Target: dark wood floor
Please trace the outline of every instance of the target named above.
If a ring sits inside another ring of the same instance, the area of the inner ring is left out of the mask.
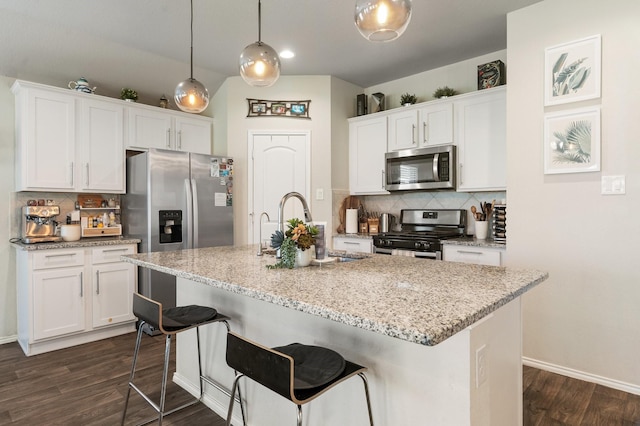
[[[27,358],[16,343],[0,345],[0,425],[63,425],[68,426],[119,425],[126,389],[135,338],[133,333],[127,335]],[[640,397],[594,384],[573,379],[524,366],[523,382],[524,394],[524,426],[569,425],[640,425]],[[158,393],[151,390],[159,388],[164,342],[161,337],[145,337],[139,360],[139,383],[157,399]],[[164,421],[165,425],[220,426],[225,422],[201,403],[167,417]],[[154,416],[154,412],[137,394],[132,393],[126,424],[136,424]],[[169,384],[167,407],[177,406],[191,397],[174,383]]]
[[[25,356],[17,343],[0,345],[0,425],[63,425],[67,426],[116,425],[120,423],[135,341],[135,332],[123,336],[30,357]],[[159,401],[159,388],[164,352],[164,337],[144,337],[139,357],[136,383],[155,400]],[[201,403],[164,418],[163,425],[222,426],[225,422]],[[125,425],[138,424],[155,416],[155,411],[136,393],[132,391]],[[178,406],[192,398],[187,392],[170,382],[167,393],[167,408]]]

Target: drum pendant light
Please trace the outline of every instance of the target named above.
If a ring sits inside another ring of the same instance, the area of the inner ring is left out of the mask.
[[[411,0],[357,0],[355,8],[355,23],[358,29],[363,36],[370,41],[382,42],[392,41],[401,36],[408,26],[411,17],[412,7]]]
[[[175,90],[174,99],[178,107],[183,111],[190,113],[199,113],[205,110],[209,103],[209,94],[207,88],[200,82],[193,78],[193,0],[191,0],[191,36],[190,59],[191,69],[190,78],[179,83]]]
[[[240,56],[239,63],[240,74],[246,83],[252,86],[259,87],[267,87],[271,86],[278,80],[280,73],[280,59],[276,51],[271,47],[261,41],[261,1],[258,1],[258,41],[245,47]]]

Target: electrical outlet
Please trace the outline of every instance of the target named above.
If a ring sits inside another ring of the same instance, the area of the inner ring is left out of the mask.
[[[480,387],[484,383],[486,382],[488,375],[487,345],[484,345],[476,350],[476,388]]]
[[[601,194],[606,195],[622,195],[626,193],[625,183],[625,175],[618,175],[614,176],[601,176]]]
[[[322,188],[317,188],[316,191],[316,200],[323,200],[324,198],[324,193]]]

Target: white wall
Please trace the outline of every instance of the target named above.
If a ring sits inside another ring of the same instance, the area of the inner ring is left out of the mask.
[[[502,50],[442,67],[366,88],[365,93],[369,94],[380,92],[385,93],[385,105],[387,110],[400,107],[400,96],[407,92],[416,95],[419,103],[434,99],[433,94],[437,88],[447,86],[456,90],[459,94],[477,91],[477,66],[491,61],[500,60],[506,64],[507,83],[509,83],[509,73],[507,61],[507,50]]]
[[[0,192],[2,196],[0,203],[3,206],[0,210],[0,337],[0,343],[15,339],[17,327],[16,298],[15,251],[9,244],[9,239],[18,235],[11,235],[12,223],[12,209],[11,194],[14,190],[14,98],[10,88],[15,80],[6,77],[0,76],[0,131]]]
[[[524,355],[530,363],[640,394],[640,333],[640,278],[638,241],[640,222],[634,215],[640,208],[640,123],[638,119],[640,83],[636,73],[640,68],[640,25],[640,3],[636,0],[576,0],[554,1],[548,0],[508,15],[508,22],[508,207],[509,225],[508,265],[538,268],[549,271],[550,279],[524,297]],[[557,175],[543,175],[543,115],[548,112],[601,103],[602,152],[601,172]],[[555,107],[543,107],[544,48],[595,34],[602,34],[602,99]],[[626,175],[626,196],[600,195],[600,179],[607,175]]]
[[[230,77],[216,94],[213,103],[216,108],[226,108],[226,119],[215,121],[216,139],[220,135],[226,135],[226,154],[234,158],[234,220],[235,244],[246,244],[248,240],[249,213],[248,208],[248,165],[247,138],[249,130],[311,130],[311,192],[308,200],[314,221],[328,221],[328,229],[332,229],[332,181],[331,172],[332,150],[332,108],[350,108],[346,104],[355,102],[355,95],[348,94],[332,99],[331,84],[336,80],[328,76],[282,76],[274,86],[267,88],[255,88],[248,85],[239,77]],[[310,120],[285,117],[247,117],[247,98],[274,100],[311,100],[309,110]],[[316,189],[323,189],[324,199],[319,201],[315,197]],[[219,148],[219,142],[214,139],[214,147]],[[212,112],[217,118],[218,114],[217,109]],[[344,82],[344,87],[350,87],[348,83]],[[350,90],[355,90],[352,84]]]

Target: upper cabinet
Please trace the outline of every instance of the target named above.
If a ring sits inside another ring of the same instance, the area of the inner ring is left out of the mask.
[[[506,190],[506,86],[475,92],[473,96],[467,96],[454,103],[456,130],[456,138],[458,161],[458,191],[472,191]]]
[[[351,194],[389,194],[385,189],[385,155],[387,148],[387,119],[384,115],[373,118],[358,118],[349,121],[349,185]]]
[[[20,81],[16,81],[12,89],[16,97],[16,190],[63,192],[104,192],[125,193],[124,174],[124,143],[123,124],[124,108],[115,103],[92,99],[90,95],[68,92],[61,89],[50,89],[45,86]]]
[[[388,151],[393,151],[428,147],[436,145],[453,144],[453,102],[440,100],[415,106],[403,107],[401,111],[388,113]]]
[[[129,107],[128,124],[129,131],[127,148],[134,149],[142,149],[155,148],[193,152],[211,155],[212,119],[207,117],[189,115],[185,113],[170,111],[141,105]]]

